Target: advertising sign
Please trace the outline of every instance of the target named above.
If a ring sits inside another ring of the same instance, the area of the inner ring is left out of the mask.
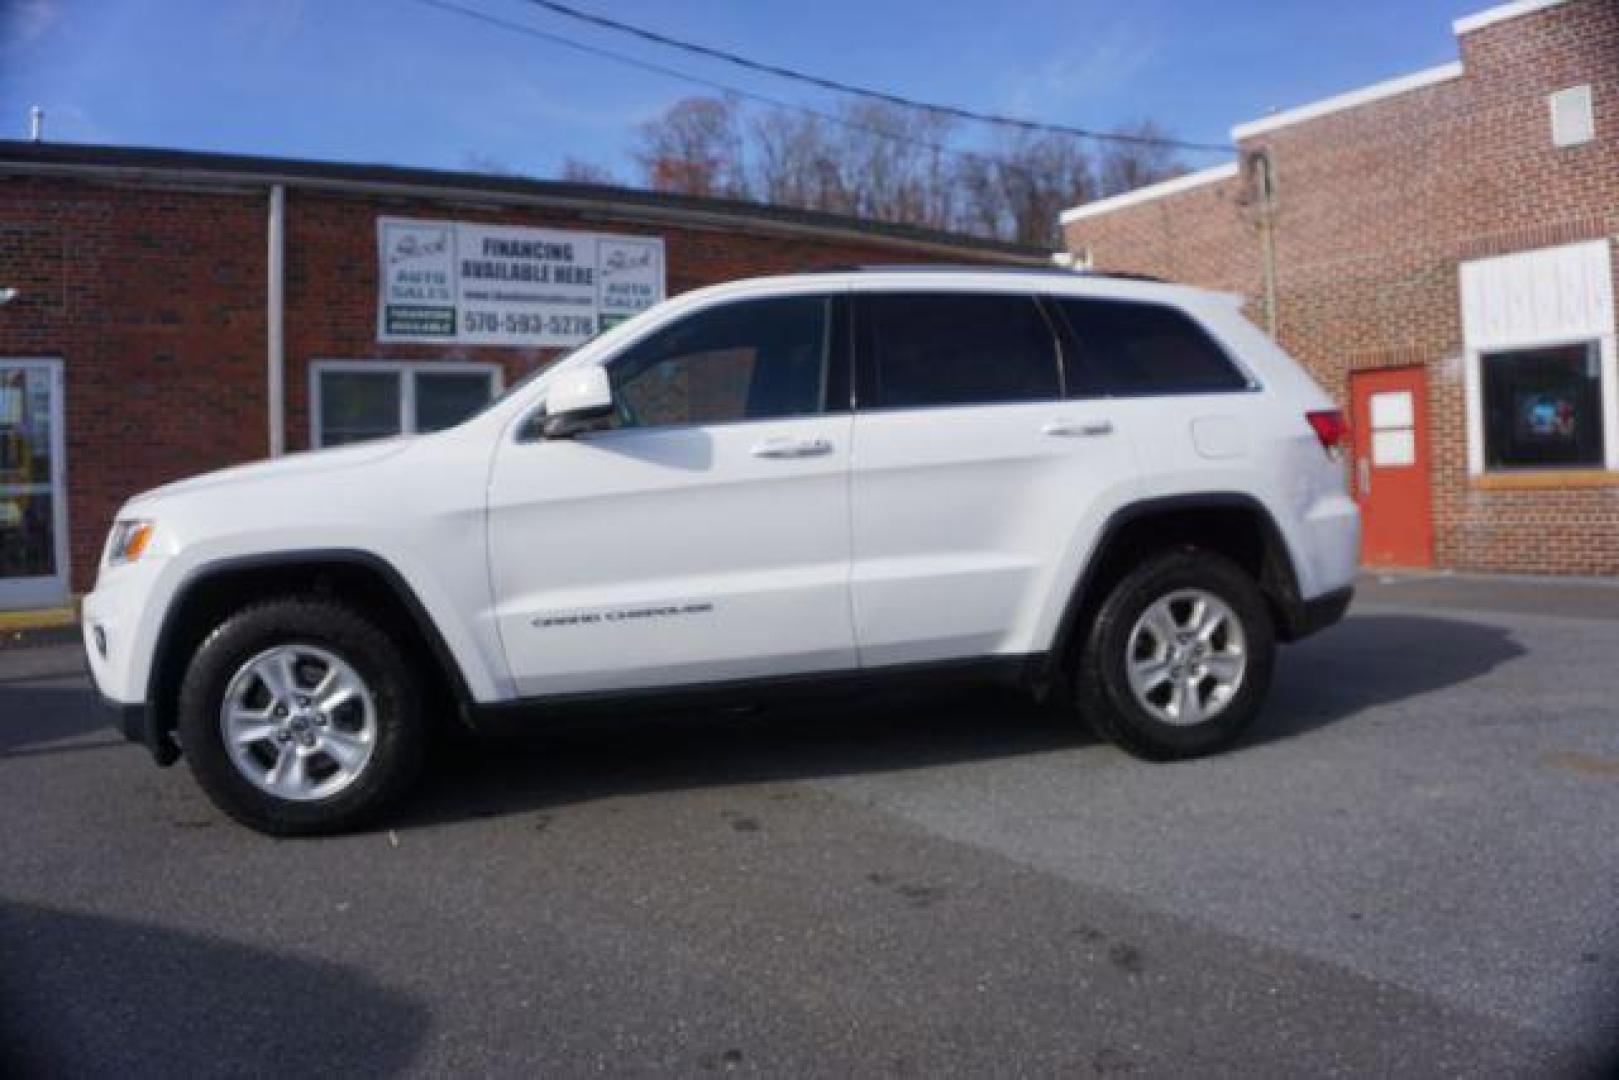
[[[664,299],[665,255],[662,238],[384,217],[378,220],[379,275],[378,340],[382,342],[416,342],[539,347],[574,346]]]

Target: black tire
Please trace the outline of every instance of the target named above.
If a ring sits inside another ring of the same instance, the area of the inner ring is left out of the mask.
[[[347,831],[370,820],[406,792],[420,771],[427,741],[419,683],[391,637],[359,611],[333,599],[290,597],[261,602],[237,611],[209,634],[193,656],[180,689],[177,728],[183,752],[199,785],[221,811],[248,827],[272,835],[311,835]],[[262,652],[295,642],[316,646],[338,656],[358,674],[368,688],[376,713],[376,733],[370,756],[348,785],[330,796],[306,801],[282,798],[260,789],[239,770],[226,748],[219,718],[227,689],[240,667]]]
[[[1074,666],[1074,691],[1079,712],[1101,735],[1135,756],[1154,761],[1180,760],[1214,753],[1231,745],[1252,725],[1262,705],[1271,681],[1275,650],[1274,627],[1265,599],[1253,578],[1224,556],[1197,550],[1179,550],[1152,556],[1116,583],[1099,606]],[[1131,634],[1143,613],[1158,600],[1185,589],[1205,590],[1226,603],[1240,624],[1248,660],[1239,685],[1221,711],[1203,722],[1182,726],[1158,718],[1139,701],[1131,687],[1128,670]]]

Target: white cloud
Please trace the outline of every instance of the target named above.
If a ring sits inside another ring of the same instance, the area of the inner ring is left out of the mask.
[[[1116,95],[1150,67],[1159,54],[1158,43],[1131,25],[1115,21],[1100,27],[1093,25],[1086,40],[1076,46],[1065,45],[1059,55],[1030,67],[1012,81],[1004,96],[1007,110],[1015,115],[1054,120],[1072,114],[1075,108]]]
[[[609,103],[565,91],[566,79],[553,79],[557,85],[548,86],[522,75],[508,74],[492,85],[462,88],[475,104],[465,115],[465,122],[482,125],[491,130],[530,139],[547,128],[542,125],[555,125],[576,130],[625,131],[661,113],[667,102],[655,104],[641,102]],[[478,107],[490,100],[499,101],[499,109]]]
[[[5,6],[10,9],[8,14],[0,16],[0,49],[21,51],[38,42],[60,19],[61,9],[58,0],[7,0]]]
[[[226,26],[239,40],[251,42],[264,54],[274,54],[300,34],[304,26],[306,6],[303,0],[258,0],[245,6],[231,9]]]

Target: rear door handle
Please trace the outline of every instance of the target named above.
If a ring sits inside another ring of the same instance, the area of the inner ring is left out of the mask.
[[[803,439],[783,438],[772,438],[755,445],[751,450],[751,454],[756,457],[778,459],[792,459],[819,456],[831,453],[834,446],[830,441],[822,438]]]
[[[1112,434],[1114,429],[1112,423],[1106,420],[1085,422],[1062,420],[1049,421],[1041,429],[1043,434],[1054,437],[1100,437]]]

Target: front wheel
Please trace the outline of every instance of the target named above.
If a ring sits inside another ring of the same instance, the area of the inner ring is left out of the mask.
[[[420,768],[425,741],[417,688],[410,669],[389,637],[356,609],[332,600],[291,598],[255,604],[231,616],[205,639],[191,662],[180,690],[178,728],[182,749],[199,784],[220,809],[248,827],[276,835],[327,833],[351,828],[377,813],[406,789]]]
[[[1078,661],[1075,682],[1079,710],[1104,736],[1135,755],[1153,760],[1175,760],[1207,754],[1227,747],[1246,731],[1258,714],[1270,682],[1275,650],[1273,624],[1257,583],[1230,560],[1209,552],[1185,549],[1153,557],[1123,577],[1101,603]]]

